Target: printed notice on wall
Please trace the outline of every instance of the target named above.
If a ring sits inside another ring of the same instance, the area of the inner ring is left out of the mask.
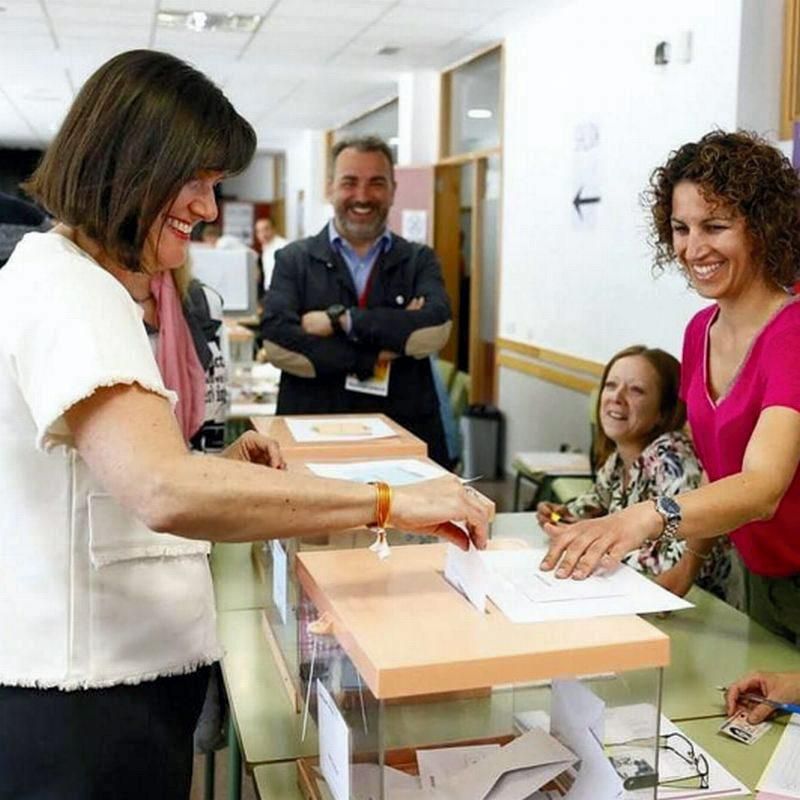
[[[319,758],[321,771],[335,800],[350,800],[350,731],[334,700],[321,681],[317,678]]]
[[[287,619],[288,595],[287,589],[288,585],[287,577],[288,567],[286,551],[280,541],[272,539],[270,543],[272,556],[272,591],[273,601],[278,610],[282,623],[286,625]]]
[[[426,210],[403,209],[401,215],[401,235],[408,241],[425,244],[427,241],[427,219],[428,215]]]

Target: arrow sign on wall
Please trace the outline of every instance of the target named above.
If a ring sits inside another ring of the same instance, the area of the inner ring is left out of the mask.
[[[595,204],[599,203],[601,199],[599,196],[595,197],[582,197],[581,193],[584,187],[580,187],[573,200],[573,204],[579,216],[583,219],[582,206],[590,204]]]

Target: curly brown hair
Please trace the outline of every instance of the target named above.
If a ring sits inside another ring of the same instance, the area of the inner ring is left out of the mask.
[[[800,277],[800,178],[789,160],[766,140],[751,132],[728,133],[715,129],[696,142],[686,144],[671,153],[666,163],[652,172],[649,190],[644,193],[644,201],[651,211],[651,243],[655,250],[654,271],[659,272],[675,260],[671,222],[673,190],[678,183],[685,180],[696,184],[708,201],[729,207],[745,220],[747,231],[752,243],[752,255],[755,261],[764,265],[765,274],[779,286],[788,287]]]

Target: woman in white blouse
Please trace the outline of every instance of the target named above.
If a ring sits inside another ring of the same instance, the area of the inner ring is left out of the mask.
[[[344,529],[376,523],[376,487],[304,477],[284,471],[276,443],[251,435],[220,457],[189,454],[185,442],[198,421],[197,366],[186,356],[191,347],[170,271],[183,264],[192,226],[217,218],[213,187],[225,176],[245,168],[255,149],[255,133],[207,78],[174,57],[144,49],[115,56],[87,81],[27,188],[60,223],[52,232],[26,235],[0,274],[0,315],[6,327],[0,345],[0,631],[0,798],[186,797],[191,773],[191,736],[207,681],[206,667],[220,657],[207,557],[208,540],[239,541]],[[451,477],[393,491],[390,512],[395,527],[443,535],[465,546],[468,538],[448,520],[463,520],[478,547],[485,545],[488,512],[478,498]],[[155,360],[142,321],[142,272],[152,275],[163,334]]]

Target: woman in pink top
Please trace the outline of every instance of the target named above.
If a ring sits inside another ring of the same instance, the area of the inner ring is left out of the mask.
[[[636,504],[617,514],[568,526],[547,525],[552,541],[543,565],[562,577],[584,578],[601,566],[610,566],[647,540],[676,537],[693,541],[673,573],[670,588],[679,593],[687,591],[718,535],[729,534],[747,569],[747,611],[760,623],[796,642],[800,636],[800,305],[787,288],[797,279],[800,262],[800,179],[786,157],[755,135],[715,131],[673,153],[665,165],[653,173],[650,194],[657,268],[676,260],[699,295],[713,302],[690,321],[684,339],[681,396],[685,399],[696,448],[707,473],[708,483],[675,499],[663,498]]]

